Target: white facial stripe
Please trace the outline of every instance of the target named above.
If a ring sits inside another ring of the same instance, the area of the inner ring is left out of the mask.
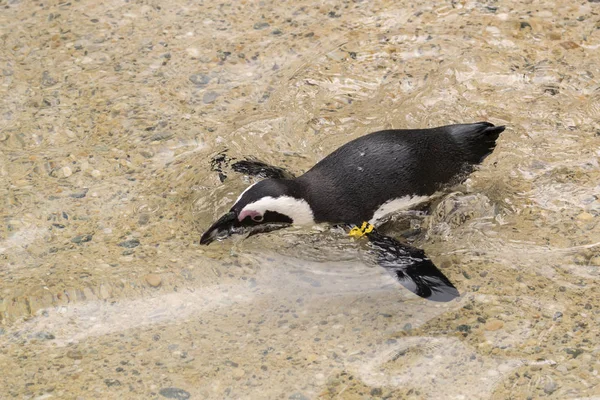
[[[256,182],[248,187],[242,192],[234,203],[235,204],[237,204],[245,193],[249,190],[255,185],[259,182]]]
[[[240,215],[245,212],[256,211],[263,215],[267,211],[271,211],[280,213],[289,217],[293,220],[293,225],[309,225],[315,223],[313,213],[307,201],[287,196],[281,196],[276,198],[268,196],[247,205],[240,211]]]
[[[430,196],[405,196],[390,200],[383,204],[378,208],[369,222],[370,224],[376,225],[378,221],[382,219],[386,216],[392,213],[407,209],[423,202],[431,198]]]

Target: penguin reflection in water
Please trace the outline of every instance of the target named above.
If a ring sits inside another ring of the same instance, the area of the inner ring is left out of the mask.
[[[245,160],[232,164],[233,170],[267,178],[252,185],[243,192],[229,211],[214,223],[201,237],[200,244],[208,244],[217,239],[221,240],[233,234],[248,232],[252,234],[271,231],[293,225],[308,225],[327,223],[346,226],[351,236],[366,236],[380,266],[386,269],[405,287],[421,297],[436,301],[449,301],[459,296],[457,289],[421,250],[379,233],[376,228],[392,213],[410,208],[426,201],[437,192],[460,182],[494,149],[497,139],[505,127],[485,122],[470,124],[458,124],[429,129],[407,130],[384,130],[360,137],[340,147],[301,176],[295,177],[286,170],[256,161]]]

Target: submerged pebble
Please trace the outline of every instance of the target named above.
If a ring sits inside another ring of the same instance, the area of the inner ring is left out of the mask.
[[[245,371],[241,368],[236,368],[232,371],[232,375],[236,378],[239,379],[243,377],[245,375]]]
[[[253,26],[255,30],[261,30],[266,28],[270,26],[270,24],[266,22],[258,22],[253,25],[255,26]]]
[[[287,398],[290,400],[308,400],[310,399],[303,394],[304,393],[297,392],[295,393],[294,393]]]
[[[495,331],[500,329],[504,326],[504,322],[500,320],[496,319],[491,319],[487,321],[485,325],[485,330],[490,331]]]
[[[124,241],[120,243],[119,244],[120,247],[129,248],[134,248],[140,245],[140,241],[137,239],[129,239],[131,240]]]
[[[207,85],[210,81],[211,80],[209,76],[204,74],[194,74],[189,77],[189,79],[194,85],[202,87],[203,86]]]
[[[108,387],[119,386],[121,386],[121,382],[119,380],[115,379],[105,379],[104,382]]]
[[[594,216],[591,213],[585,212],[581,213],[577,216],[577,218],[578,220],[586,222],[589,221],[593,220]]]
[[[79,235],[71,239],[71,242],[78,244],[79,244],[91,241],[93,237],[91,234],[85,234],[83,235]]]
[[[150,274],[146,275],[145,279],[148,284],[153,287],[158,287],[161,283],[162,281],[160,275],[154,274]]]
[[[185,400],[190,398],[191,397],[190,393],[182,389],[173,387],[170,387],[166,388],[160,389],[159,394],[162,396],[166,398],[180,400]]]
[[[55,85],[57,82],[57,80],[52,77],[48,71],[44,71],[42,75],[42,85],[47,87]]]
[[[549,380],[544,386],[544,392],[549,395],[555,392],[558,388],[558,386],[555,381],[551,380]]]
[[[78,350],[69,350],[67,353],[67,357],[71,359],[77,360],[81,360],[83,357],[82,352]]]
[[[89,189],[84,189],[84,190],[77,192],[71,193],[69,196],[69,197],[77,199],[84,198],[86,197],[88,190]]]
[[[212,91],[205,93],[203,97],[203,102],[206,104],[208,104],[212,103],[218,98],[219,94],[213,91]]]
[[[48,332],[42,331],[37,333],[36,332],[35,337],[38,339],[47,340],[51,340],[55,339],[55,338],[54,334]]]
[[[70,167],[68,166],[66,166],[61,169],[61,170],[64,177],[67,178],[71,176],[72,175],[72,171]]]

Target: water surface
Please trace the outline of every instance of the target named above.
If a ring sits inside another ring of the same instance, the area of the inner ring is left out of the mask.
[[[600,175],[600,31],[597,26],[600,2],[406,2],[214,2],[54,1],[38,3],[0,0],[0,197],[0,398],[200,398],[312,399],[404,398],[419,399],[593,398],[600,395],[599,361]],[[428,215],[408,215],[409,224],[422,227],[413,244],[422,247],[464,295],[456,302],[437,304],[414,297],[368,260],[363,244],[326,228],[283,231],[205,246],[197,244],[202,231],[253,181],[229,171],[223,183],[211,166],[211,158],[225,151],[230,160],[251,156],[301,173],[342,144],[366,133],[385,128],[419,128],[483,120],[507,125],[495,152],[469,180],[433,205]]]

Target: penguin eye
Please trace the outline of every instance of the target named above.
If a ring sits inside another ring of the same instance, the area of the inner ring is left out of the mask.
[[[263,215],[255,215],[251,217],[254,222],[262,222],[264,218]]]

